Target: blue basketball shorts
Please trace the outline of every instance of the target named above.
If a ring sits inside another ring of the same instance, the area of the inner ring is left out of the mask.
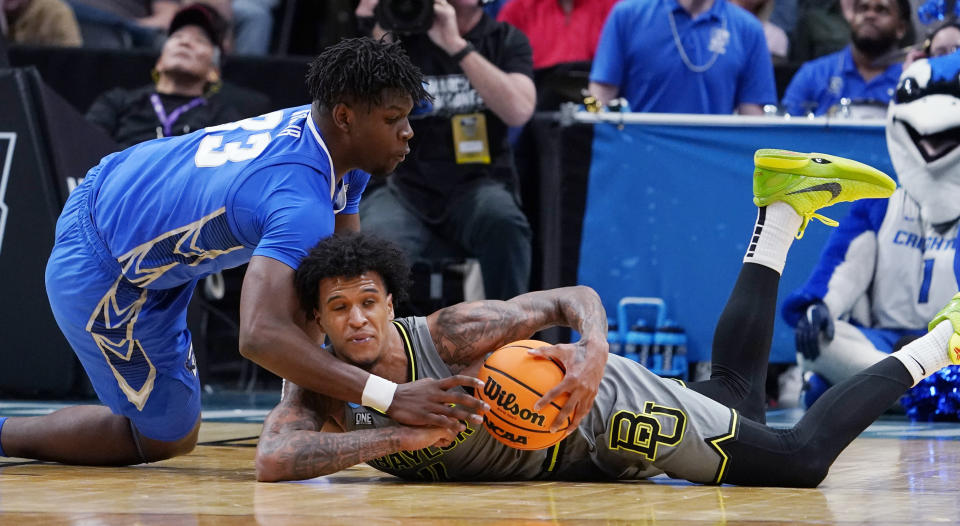
[[[128,417],[143,436],[160,441],[175,441],[189,434],[200,416],[200,389],[190,335],[186,325],[186,311],[195,283],[189,283],[172,289],[154,290],[139,288],[123,278],[119,263],[112,257],[91,220],[92,186],[99,174],[97,166],[71,194],[57,223],[55,245],[46,267],[46,290],[55,319],[83,366],[100,400],[116,414]]]

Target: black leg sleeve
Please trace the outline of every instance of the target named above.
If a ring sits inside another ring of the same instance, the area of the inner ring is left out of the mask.
[[[723,404],[738,410],[744,418],[765,423],[765,393],[766,375],[775,319],[777,295],[780,276],[775,270],[754,263],[745,263],[742,267],[735,285],[717,324],[713,341],[711,378],[707,381],[690,383],[690,388]]]
[[[759,486],[815,487],[824,479],[829,468],[840,453],[852,441],[912,385],[912,378],[900,361],[893,357],[888,357],[854,376],[832,387],[811,407],[800,421],[791,429],[775,429],[743,419],[737,436],[724,450],[731,457],[723,482],[733,484]]]

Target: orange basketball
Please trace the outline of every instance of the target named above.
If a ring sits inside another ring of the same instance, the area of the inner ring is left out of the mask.
[[[545,342],[534,340],[522,340],[505,345],[491,354],[486,360],[480,372],[480,379],[485,382],[479,397],[491,407],[484,417],[484,424],[490,434],[499,441],[514,448],[525,450],[534,450],[546,448],[560,441],[564,436],[571,422],[569,416],[564,426],[556,432],[550,433],[550,426],[569,396],[565,393],[538,412],[533,410],[534,403],[563,379],[564,372],[561,366],[554,361],[529,355],[528,350],[550,345]]]

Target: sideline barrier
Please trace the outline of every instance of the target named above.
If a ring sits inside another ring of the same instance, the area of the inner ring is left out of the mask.
[[[70,188],[104,155],[117,149],[115,143],[104,133],[88,124],[71,106],[48,87],[33,68],[14,69],[0,68],[0,333],[3,337],[3,349],[0,353],[0,396],[64,396],[78,393],[83,379],[79,363],[55,324],[45,293],[45,268],[54,240],[55,224]]]
[[[578,282],[597,289],[609,314],[616,313],[618,300],[624,296],[658,296],[670,305],[671,317],[687,330],[689,361],[709,360],[713,329],[736,279],[757,213],[752,201],[753,152],[760,147],[835,154],[864,162],[894,176],[886,147],[883,120],[793,119],[758,117],[597,113],[580,112],[572,116],[574,123],[595,123],[591,162],[579,257]],[[793,362],[795,358],[793,330],[779,318],[779,300],[806,281],[832,229],[815,221],[807,229],[803,239],[794,241],[781,282],[771,362]],[[847,202],[823,210],[825,216],[842,221],[850,207]]]

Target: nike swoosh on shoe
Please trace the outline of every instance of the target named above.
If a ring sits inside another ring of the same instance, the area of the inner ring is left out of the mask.
[[[834,182],[830,182],[808,187],[792,192],[787,193],[786,195],[792,195],[800,193],[819,191],[829,191],[832,196],[832,200],[836,199],[842,192],[842,186],[838,183]]]

